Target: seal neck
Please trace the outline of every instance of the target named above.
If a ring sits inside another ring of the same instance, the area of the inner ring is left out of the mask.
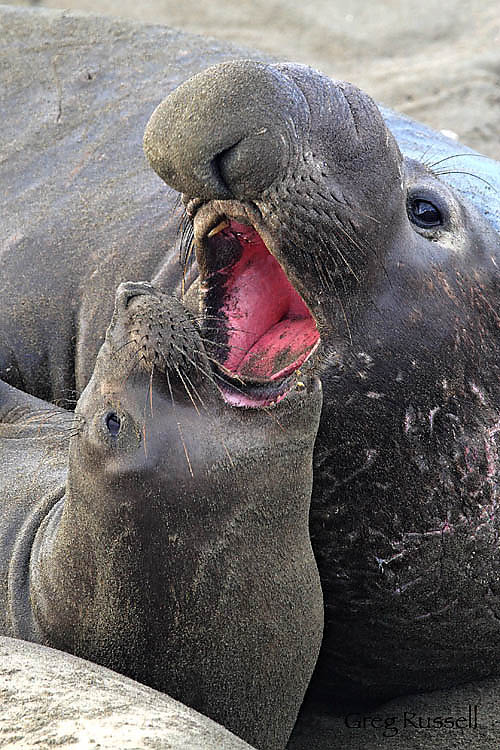
[[[34,542],[30,566],[30,591],[34,618],[45,643],[135,675],[138,667],[123,667],[133,653],[147,650],[150,641],[167,644],[170,639],[177,640],[181,621],[189,631],[211,611],[220,608],[220,591],[214,582],[229,576],[235,585],[252,575],[253,568],[280,569],[283,560],[312,559],[308,531],[308,503],[303,500],[310,495],[311,482],[298,471],[290,478],[293,493],[286,487],[278,491],[267,477],[260,482],[247,475],[242,467],[241,485],[229,488],[222,484],[209,495],[177,491],[174,505],[171,498],[148,496],[133,497],[124,489],[122,501],[105,493],[98,501],[68,484],[65,495],[42,522]],[[247,560],[249,538],[252,542],[254,560]]]

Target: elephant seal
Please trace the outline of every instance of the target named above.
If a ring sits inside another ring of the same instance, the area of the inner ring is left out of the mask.
[[[215,748],[222,750],[252,750],[249,745],[211,720],[165,695],[100,666],[66,653],[17,639],[0,637],[0,693],[2,697],[2,721],[0,731],[3,745],[22,750],[39,750],[46,747],[68,748],[96,746],[103,750],[136,750],[140,747],[154,747],[160,750],[205,750]]]
[[[5,385],[0,385],[0,445],[3,470],[1,481],[0,549],[2,633],[81,655],[160,690],[206,714],[258,748],[283,748],[292,730],[319,651],[322,636],[323,606],[319,578],[309,539],[308,516],[312,479],[312,453],[321,407],[321,386],[313,371],[313,361],[303,367],[300,382],[290,377],[286,394],[280,392],[277,405],[240,409],[231,405],[236,397],[272,391],[272,383],[227,383],[211,363],[198,328],[179,302],[158,292],[150,284],[129,282],[118,286],[114,314],[89,383],[79,399],[74,416]],[[261,394],[261,405],[270,400]]]
[[[335,707],[336,692],[350,691],[352,699],[450,684],[495,670],[497,636],[495,629],[495,507],[498,465],[496,454],[498,404],[496,300],[498,296],[499,165],[399,114],[381,109],[390,134],[383,129],[374,103],[352,89],[353,111],[322,77],[302,69],[307,98],[283,68],[272,72],[278,147],[285,137],[291,166],[303,164],[298,189],[287,193],[294,180],[278,181],[276,234],[298,227],[291,249],[307,244],[312,249],[307,275],[315,283],[319,300],[312,313],[325,311],[323,372],[327,401],[316,447],[312,531],[325,589],[328,625],[313,696],[323,695],[329,711]],[[9,48],[11,77],[2,93],[8,146],[0,168],[3,234],[0,257],[0,373],[11,383],[53,400],[67,398],[69,389],[81,390],[89,379],[112,307],[112,293],[119,281],[139,275],[157,279],[163,289],[180,288],[180,272],[173,253],[165,254],[182,221],[177,194],[166,190],[139,159],[139,143],[148,113],[176,84],[215,61],[250,53],[168,30],[113,20],[0,8]],[[259,105],[251,83],[227,94],[230,112],[253,101],[252,118],[270,117]],[[348,223],[327,236],[318,231],[332,207]],[[380,160],[365,159],[373,124]],[[320,188],[337,174],[339,185],[326,194],[314,192],[314,179]],[[229,153],[220,164],[234,176],[239,166]],[[248,171],[266,176],[258,158],[247,163]],[[384,226],[379,219],[393,205],[395,223]],[[277,172],[281,163],[268,147],[268,160]],[[359,124],[359,150],[348,143]],[[363,202],[345,208],[363,187]],[[218,78],[205,91],[217,98]],[[44,273],[25,273],[36,262]],[[296,132],[288,109],[298,114]],[[361,209],[373,204],[382,215]],[[226,127],[217,108],[213,119]],[[321,278],[325,266],[334,279]],[[353,119],[366,107],[365,119]],[[199,143],[205,157],[211,148]]]
[[[500,592],[498,586],[500,514],[498,510],[500,417],[500,233],[495,225],[441,180],[428,165],[403,156],[373,100],[350,84],[335,82],[302,65],[234,61],[210,68],[177,88],[153,113],[144,137],[145,152],[160,177],[182,194],[191,223],[202,285],[201,310],[218,329],[220,363],[234,368],[232,345],[246,345],[232,329],[244,309],[250,320],[267,321],[266,341],[284,325],[267,292],[269,264],[276,260],[313,315],[288,322],[287,337],[294,338],[291,358],[313,343],[316,319],[324,347],[322,370],[324,404],[315,451],[311,531],[325,598],[325,634],[314,688],[327,699],[382,700],[399,694],[436,689],[497,674],[500,651]],[[245,287],[239,266],[252,261],[252,286]],[[258,258],[246,248],[260,247]]]

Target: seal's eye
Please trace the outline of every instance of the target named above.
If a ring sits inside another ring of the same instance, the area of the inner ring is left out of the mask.
[[[120,431],[121,421],[117,414],[114,412],[110,412],[106,415],[105,420],[106,428],[111,436],[116,437]]]
[[[433,202],[415,197],[409,201],[408,210],[409,218],[413,223],[422,228],[432,228],[442,226],[444,222],[442,214],[439,208]]]

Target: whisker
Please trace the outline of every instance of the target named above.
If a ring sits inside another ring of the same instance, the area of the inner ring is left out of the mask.
[[[201,415],[198,408],[186,383],[178,365],[176,363],[175,367],[175,370],[177,373],[191,402],[192,402],[194,408],[198,416],[200,417]]]
[[[483,154],[475,153],[459,153],[444,157],[432,163],[427,165],[431,169],[440,164],[451,159],[458,158],[482,158],[488,159],[491,158]]]
[[[347,314],[343,303],[341,298],[336,289],[335,290],[335,295],[340,306],[346,325],[349,340],[351,347],[353,344],[353,339],[349,322]]]
[[[115,348],[115,352],[117,353],[123,350],[126,346],[138,343],[132,338]]]
[[[152,364],[151,369],[148,389],[146,393],[146,398],[144,403],[143,414],[143,425],[142,429],[144,452],[146,459],[148,454],[147,449],[147,440],[146,419],[146,415],[148,400],[150,404],[151,416],[153,416],[152,403],[152,381],[154,369],[154,364]]]
[[[151,368],[151,370],[149,384],[150,407],[151,418],[154,419],[153,406],[153,380],[154,366],[154,362]]]
[[[192,468],[186,444],[184,440],[180,423],[177,418],[176,413],[175,401],[174,401],[168,370],[165,371],[173,409],[176,420],[177,426],[187,462],[190,473],[194,479],[194,474]]]
[[[46,438],[59,443],[66,442],[74,436],[80,433],[85,423],[85,418],[79,415],[69,411],[66,415],[64,412],[41,409],[35,411],[23,410],[17,417],[15,421],[10,421],[0,426],[0,428],[13,428],[20,437],[22,431],[32,427],[38,428],[38,435],[40,435],[43,428],[47,428],[51,430],[50,434],[45,436]],[[10,437],[4,435],[1,437]]]
[[[207,320],[213,320],[217,321],[222,324],[224,322],[219,315],[208,315],[197,317],[193,316],[193,320],[197,323],[202,323]],[[257,336],[258,332],[247,329],[241,328],[234,326],[225,326],[226,330],[229,330],[233,332],[237,332],[246,333]],[[218,330],[215,326],[213,329],[205,329],[208,330]]]
[[[433,147],[434,143],[427,146],[427,147],[422,153],[419,159],[420,162],[425,166],[430,167],[430,165],[425,162],[425,158],[429,153]]]
[[[205,413],[210,414],[209,410],[195,386],[192,382],[187,373],[184,373],[184,376],[189,383],[192,390],[198,399],[202,407],[207,412]]]
[[[206,377],[215,385],[216,385],[214,378],[215,373],[208,371],[208,372],[203,369],[198,362],[196,362],[187,355],[185,351],[184,351],[173,342],[172,341],[172,346],[178,351],[183,354],[183,355],[193,366],[196,370],[202,373]],[[217,364],[216,360],[210,360]],[[206,353],[205,354],[209,360],[210,359]]]
[[[208,372],[202,368],[199,364],[195,362],[187,356],[185,352],[178,347],[173,341],[172,346],[182,353],[194,367],[206,377],[217,387],[217,385],[214,379],[215,377],[227,386],[227,382],[224,378],[214,371]],[[263,411],[285,432],[285,429],[276,417],[276,416],[271,413],[267,407],[259,407]],[[245,392],[235,386],[233,382],[230,387],[237,391],[245,397]],[[205,352],[206,358],[218,366],[219,366],[219,363]],[[238,379],[243,384],[244,381],[235,374],[232,376]]]
[[[199,393],[187,374],[188,373],[184,373],[184,375],[188,381],[195,395],[196,395],[205,411],[210,418],[212,417],[208,408],[205,404]],[[223,436],[219,435],[218,431],[215,426],[216,431],[219,436],[225,452],[229,460],[232,467],[234,468],[234,463],[229,451],[225,443]],[[197,412],[199,416],[200,414],[193,400],[190,395],[190,397]]]
[[[327,253],[331,253],[333,251],[339,256],[349,271],[353,276],[356,280],[359,285],[361,283],[359,278],[350,264],[342,252],[340,248],[341,243],[339,242],[329,247],[324,238],[321,231],[318,236]],[[364,257],[364,253],[360,247],[355,240],[352,240],[352,244],[357,247],[361,252]],[[351,239],[348,235],[343,228],[339,227],[349,240]]]
[[[139,368],[144,360],[144,353],[139,349],[131,358],[129,371],[124,379],[125,384]]]
[[[190,242],[188,250],[183,262],[182,267],[181,293],[181,298],[184,298],[185,294],[185,284],[186,276],[190,260],[192,258],[194,247],[194,242]]]
[[[473,173],[467,171],[461,170],[432,170],[436,176],[443,176],[447,175],[460,174],[469,176],[482,182],[485,184],[496,193],[498,192],[496,188],[488,181],[482,177]]]
[[[216,347],[223,348],[229,348],[239,350],[246,353],[248,349],[244,347],[240,347],[232,344],[231,345],[220,343],[204,337],[200,337],[202,341]],[[209,329],[212,330],[219,330],[217,329]]]

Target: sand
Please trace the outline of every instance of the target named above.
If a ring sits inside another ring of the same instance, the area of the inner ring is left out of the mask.
[[[421,0],[417,3],[404,0],[353,0],[346,2],[335,0],[189,0],[45,0],[30,3],[25,0],[14,0],[13,5],[39,5],[52,8],[65,7],[159,23],[261,49],[280,58],[307,63],[332,76],[354,82],[379,101],[424,122],[434,128],[454,132],[461,141],[500,161],[500,0]]]

